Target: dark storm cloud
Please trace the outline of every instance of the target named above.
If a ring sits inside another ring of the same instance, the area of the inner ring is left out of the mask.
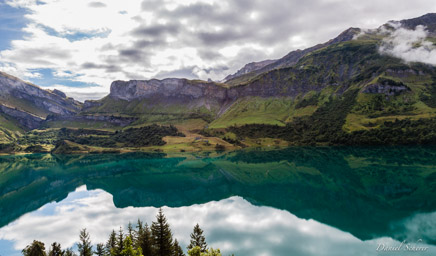
[[[106,4],[105,4],[101,2],[91,2],[87,5],[94,8],[101,8],[106,7]]]

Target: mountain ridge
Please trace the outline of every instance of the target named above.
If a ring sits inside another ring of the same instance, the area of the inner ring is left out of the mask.
[[[247,64],[236,72],[236,73],[228,75],[223,80],[224,83],[232,79],[251,72],[258,70],[268,65],[277,61],[278,60],[262,60],[264,61],[252,62]]]
[[[380,52],[379,48],[386,35],[375,32],[367,32],[358,28],[349,28],[331,40],[303,50],[293,51],[278,60],[258,63],[241,70],[241,76],[235,76],[225,83],[172,78],[144,80],[114,81],[111,85],[110,94],[99,100],[86,101],[83,105],[67,97],[61,91],[47,91],[6,75],[0,75],[0,96],[10,96],[12,100],[2,100],[4,107],[10,107],[3,111],[3,115],[12,117],[19,124],[27,129],[42,128],[78,128],[119,130],[150,125],[174,125],[188,136],[184,138],[169,138],[164,141],[175,150],[186,147],[201,148],[196,141],[200,138],[215,142],[205,144],[209,148],[213,146],[239,147],[263,145],[259,138],[273,139],[279,144],[345,144],[353,141],[357,144],[396,144],[411,143],[412,139],[425,143],[436,143],[436,135],[433,131],[433,120],[436,116],[436,70],[434,66],[417,62],[407,63],[400,59]],[[436,40],[432,35],[432,25],[436,23],[436,14],[428,14],[417,18],[400,21],[408,26],[429,25],[429,40]],[[20,119],[25,112],[42,118],[34,124],[28,124]],[[22,104],[23,100],[36,108]],[[412,127],[420,126],[414,134]],[[84,140],[71,138],[80,143]],[[399,126],[411,127],[405,130]],[[21,111],[19,115],[13,111]]]

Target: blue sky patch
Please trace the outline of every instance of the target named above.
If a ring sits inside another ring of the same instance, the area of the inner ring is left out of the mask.
[[[1,250],[0,252],[0,256],[19,256],[23,255],[20,253],[20,251],[14,249],[14,242],[12,241],[0,239],[0,246]]]
[[[67,34],[60,33],[55,30],[54,29],[47,26],[40,25],[41,28],[48,34],[52,36],[54,36],[67,39],[71,42],[78,41],[86,39],[95,38],[104,38],[108,36],[111,32],[111,30],[109,30],[101,32],[96,31],[92,31],[88,33],[78,31]]]
[[[4,50],[10,48],[10,44],[12,40],[21,39],[26,33],[22,31],[22,28],[26,26],[27,20],[24,16],[28,12],[22,8],[15,8],[8,5],[4,3],[0,3],[0,50]]]
[[[78,88],[84,88],[94,86],[98,86],[97,84],[91,83],[87,83],[76,81],[72,81],[76,78],[80,77],[82,75],[73,75],[70,77],[63,78],[57,77],[53,75],[54,71],[54,70],[48,68],[45,68],[41,69],[36,69],[28,70],[33,73],[37,73],[41,74],[41,77],[35,78],[29,78],[30,81],[35,84],[39,86],[47,87],[55,85],[61,85]],[[71,74],[70,70],[65,72]]]

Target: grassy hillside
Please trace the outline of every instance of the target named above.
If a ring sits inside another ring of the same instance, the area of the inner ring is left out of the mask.
[[[158,96],[145,99],[135,99],[130,101],[106,97],[85,108],[77,115],[123,117],[134,118],[134,121],[125,126],[99,120],[48,120],[43,126],[48,132],[62,128],[89,129],[114,133],[154,125],[173,125],[178,131],[182,131],[185,137],[168,134],[161,135],[161,143],[137,146],[153,150],[186,151],[234,149],[250,146],[284,146],[290,144],[296,145],[391,144],[436,144],[435,124],[436,116],[436,70],[434,66],[417,63],[405,63],[399,59],[379,54],[382,35],[364,35],[358,39],[329,45],[310,52],[298,60],[295,65],[272,70],[252,77],[248,80],[232,86],[232,90],[246,92],[261,92],[268,97],[242,95],[237,100],[219,104],[215,102],[205,104],[206,99],[193,99]],[[4,131],[23,132],[16,124],[3,118],[1,125],[5,130],[0,132],[0,144],[13,141],[16,135]],[[111,148],[115,145],[97,144],[90,145],[81,140],[63,139],[80,145]],[[32,107],[24,101],[16,101],[20,108],[25,109]],[[123,141],[114,141],[117,146],[129,148]],[[55,147],[53,138],[46,144]],[[28,142],[28,147],[41,142]],[[220,87],[231,87],[220,83]],[[38,115],[48,114],[42,112]]]
[[[250,97],[241,99],[236,102],[221,116],[210,124],[208,128],[225,128],[234,125],[240,125],[254,123],[263,123],[275,125],[284,125],[294,104],[294,100],[290,98],[271,98]]]
[[[215,118],[219,107],[213,107],[209,109],[202,107],[189,106],[189,102],[165,102],[158,99],[138,99],[130,101],[112,98],[108,96],[104,98],[99,102],[102,105],[83,110],[85,114],[107,114],[119,116],[130,116],[140,118],[132,125],[160,123],[165,124],[175,124],[180,123],[186,120],[195,119],[199,118],[209,122]]]
[[[14,120],[7,116],[3,115],[0,112],[0,144],[7,144],[11,143],[17,139],[20,135],[24,133],[24,131]]]
[[[343,129],[349,132],[379,128],[382,122],[407,119],[416,120],[423,118],[436,117],[436,100],[435,71],[433,67],[416,63],[404,64],[401,60],[378,54],[378,38],[366,39],[341,43],[320,49],[311,53],[304,57],[292,68],[286,68],[272,71],[254,78],[250,83],[266,83],[277,84],[284,90],[292,90],[297,84],[301,87],[307,87],[308,91],[294,98],[277,97],[273,98],[248,98],[238,101],[225,113],[211,123],[210,128],[223,128],[248,124],[266,124],[283,126],[287,123],[292,122],[296,117],[309,116],[315,113],[318,108],[325,105],[329,98],[333,99],[347,91],[358,90],[356,101],[351,103],[350,110],[346,114],[346,120]],[[380,81],[392,85],[403,85],[408,89],[397,93],[383,92],[379,93],[367,92],[366,88],[379,85]]]

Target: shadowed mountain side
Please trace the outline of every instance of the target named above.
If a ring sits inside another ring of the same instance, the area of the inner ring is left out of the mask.
[[[2,72],[0,72],[0,113],[3,113],[13,118],[17,119],[18,123],[25,128],[34,129],[38,127],[41,121],[51,114],[70,116],[75,114],[80,111],[82,104],[79,102],[67,97],[64,93],[58,90],[46,90],[42,89],[37,86]]]
[[[224,199],[236,195],[241,196],[254,204],[269,206],[289,211],[300,218],[313,219],[351,233],[362,240],[385,236],[394,236],[392,222],[399,222],[419,212],[431,212],[436,210],[436,174],[434,169],[436,150],[431,148],[389,148],[376,150],[341,148],[290,148],[285,150],[263,151],[239,151],[212,158],[187,155],[166,158],[161,154],[138,154],[69,156],[54,157],[49,155],[32,155],[0,158],[0,165],[3,171],[0,175],[0,225],[4,226],[20,216],[36,209],[51,201],[58,201],[63,199],[78,186],[86,184],[88,189],[102,189],[112,194],[116,207],[128,207],[161,206],[178,207]]]
[[[248,69],[244,67],[236,73],[225,78],[226,83],[232,85],[236,85],[240,83],[244,83],[249,81],[253,78],[260,74],[269,72],[275,69],[290,67],[298,63],[299,60],[304,56],[310,53],[320,49],[337,43],[344,42],[352,40],[354,36],[360,32],[360,28],[349,28],[341,33],[336,37],[324,43],[313,46],[303,50],[298,49],[289,53],[283,57],[277,60],[271,61],[268,60],[259,62],[259,63],[263,63],[267,64],[262,66],[262,65],[258,68]]]

